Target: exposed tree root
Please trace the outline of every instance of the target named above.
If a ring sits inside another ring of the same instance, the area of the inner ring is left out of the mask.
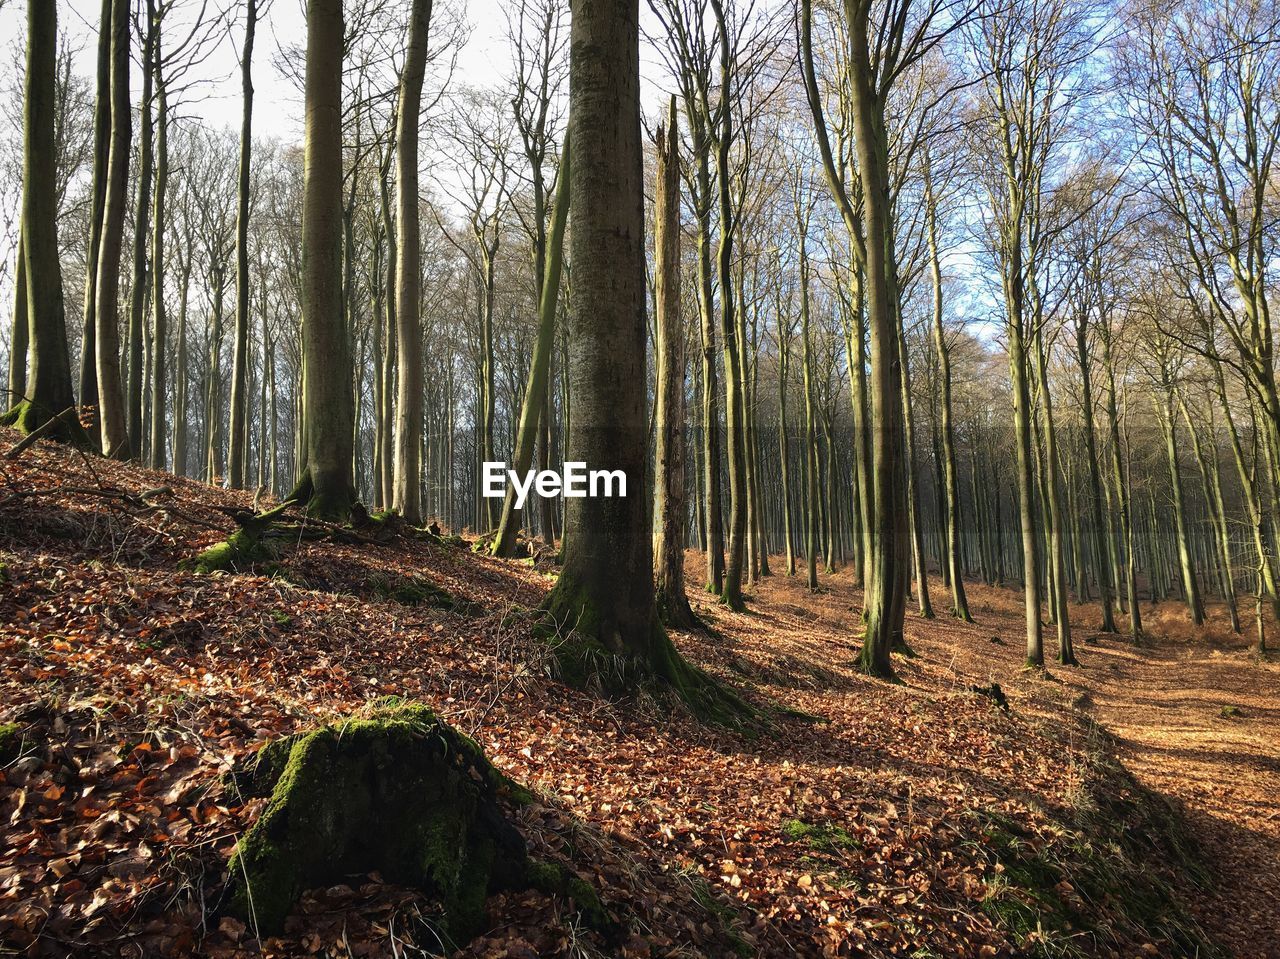
[[[574,687],[597,690],[607,696],[623,698],[644,690],[660,700],[675,697],[703,721],[734,728],[752,725],[760,716],[737,692],[684,659],[672,643],[655,612],[650,622],[641,627],[645,633],[630,643],[624,643],[617,624],[607,624],[582,590],[569,589],[563,581],[548,596],[542,607],[543,617],[537,631],[550,645],[556,661],[558,678]]]

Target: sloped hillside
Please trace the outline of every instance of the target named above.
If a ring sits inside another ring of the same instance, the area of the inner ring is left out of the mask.
[[[729,614],[690,593],[713,631],[676,636],[685,653],[759,704],[768,721],[745,733],[709,728],[657,701],[613,703],[551,679],[548,652],[529,629],[555,569],[489,559],[460,544],[401,533],[355,537],[312,529],[277,548],[251,572],[193,572],[189,561],[236,528],[230,512],[251,508],[250,497],[40,444],[0,466],[0,759],[0,938],[8,955],[411,956],[443,951],[434,902],[367,874],[304,895],[280,938],[265,939],[223,910],[228,858],[266,800],[238,801],[223,774],[271,739],[340,717],[387,694],[422,701],[479,742],[495,764],[537,797],[514,815],[532,850],[593,886],[612,919],[612,931],[589,930],[571,901],[527,890],[491,898],[489,931],[461,947],[462,956],[1218,956],[1197,916],[1213,919],[1212,872],[1174,807],[1141,787],[1120,764],[1076,679],[1022,675],[1016,621],[1000,593],[974,588],[977,626],[909,621],[916,658],[900,661],[901,686],[868,680],[852,669],[858,623],[856,595],[841,574],[816,598],[783,576],[760,585],[745,615]],[[1121,643],[1084,647],[1089,672]],[[970,687],[999,682],[1009,709]],[[17,434],[0,430],[0,449],[12,448]],[[1239,956],[1258,945],[1236,940]]]

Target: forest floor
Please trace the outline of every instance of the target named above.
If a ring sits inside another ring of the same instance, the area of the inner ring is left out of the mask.
[[[895,658],[901,684],[868,680],[853,669],[860,615],[848,569],[823,578],[819,595],[778,574],[752,588],[749,613],[732,614],[692,587],[689,596],[714,631],[675,634],[684,654],[745,694],[773,719],[748,733],[709,728],[657,701],[613,703],[550,679],[548,650],[529,630],[555,572],[404,536],[379,545],[304,540],[255,574],[195,574],[181,565],[235,528],[219,507],[248,506],[252,497],[39,444],[15,460],[0,460],[0,723],[15,723],[0,750],[0,955],[411,956],[438,951],[433,902],[371,874],[304,895],[281,937],[267,938],[219,910],[234,842],[261,815],[264,800],[237,801],[221,776],[271,738],[344,716],[372,698],[393,694],[423,701],[480,743],[498,767],[536,792],[536,803],[511,812],[535,855],[566,865],[597,889],[619,930],[607,937],[585,928],[572,904],[531,891],[502,892],[489,900],[492,929],[460,950],[463,956],[1086,956],[1280,956],[1280,820],[1280,666],[1258,660],[1216,625],[1194,636],[1171,603],[1147,613],[1151,644],[1138,649],[1119,637],[1093,637],[1096,609],[1074,609],[1082,667],[1024,672],[1018,594],[972,586],[973,626],[945,617],[942,587],[934,582],[938,620],[907,619],[914,658]],[[970,687],[994,682],[1009,696],[1007,712]],[[449,592],[453,608],[421,602],[426,584]],[[690,583],[700,580],[701,557],[689,553]],[[0,429],[0,450],[17,439]]]

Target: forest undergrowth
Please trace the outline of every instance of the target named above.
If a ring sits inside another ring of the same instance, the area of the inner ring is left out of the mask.
[[[555,568],[476,555],[463,544],[404,535],[376,543],[297,538],[249,573],[195,573],[189,561],[236,529],[227,509],[251,507],[251,496],[39,444],[0,469],[0,955],[414,956],[442,951],[439,915],[431,899],[368,874],[304,895],[279,937],[266,938],[224,910],[229,858],[267,801],[238,801],[224,774],[270,740],[343,717],[381,696],[420,700],[478,743],[497,767],[536,796],[513,815],[534,856],[565,867],[596,891],[611,922],[589,929],[572,901],[527,889],[490,898],[488,930],[460,949],[463,956],[1078,956],[1277,955],[1280,822],[1267,811],[1280,783],[1280,666],[1258,661],[1216,624],[1194,636],[1171,606],[1150,613],[1148,646],[1096,634],[1096,610],[1077,608],[1082,668],[1023,671],[1017,595],[975,585],[969,593],[976,624],[907,617],[912,658],[894,658],[901,684],[873,681],[856,672],[859,601],[846,569],[810,596],[800,580],[774,575],[748,592],[748,613],[731,613],[691,586],[690,600],[711,631],[673,634],[681,652],[775,718],[751,732],[714,729],[656,702],[611,702],[553,681],[551,654],[531,629]],[[1000,684],[1008,710],[972,687]],[[11,449],[19,435],[0,430],[0,448]]]

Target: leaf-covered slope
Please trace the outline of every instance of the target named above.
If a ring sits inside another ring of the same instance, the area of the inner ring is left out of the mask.
[[[564,865],[596,889],[620,932],[610,941],[584,926],[553,896],[530,890],[501,893],[488,903],[492,924],[463,951],[470,956],[1136,955],[1147,947],[1169,956],[1201,933],[1177,906],[1133,906],[1128,862],[1175,896],[1194,890],[1171,849],[1125,850],[1098,815],[1097,797],[1132,792],[1126,815],[1142,816],[1148,799],[1098,756],[1088,722],[1059,683],[1021,678],[1015,656],[990,638],[1017,625],[975,600],[980,627],[912,621],[908,637],[920,657],[900,663],[901,687],[864,679],[853,667],[858,599],[842,576],[816,598],[780,576],[757,588],[750,614],[730,614],[690,594],[717,634],[677,634],[681,651],[758,702],[785,705],[800,714],[752,737],[709,728],[647,702],[612,704],[549,680],[546,646],[531,637],[532,613],[555,573],[412,537],[374,543],[303,539],[256,573],[193,573],[182,564],[236,528],[223,508],[249,508],[250,497],[40,444],[6,466],[0,493],[0,723],[15,722],[20,745],[0,780],[0,938],[35,955],[253,955],[392,955],[402,942],[434,946],[437,904],[374,873],[306,893],[279,937],[254,945],[255,929],[221,909],[234,842],[261,816],[265,800],[229,795],[222,774],[267,742],[342,716],[383,695],[420,700],[478,743],[497,766],[537,794],[516,820],[533,856]],[[995,678],[1013,705],[1008,714],[967,688]],[[440,589],[460,603],[414,602]]]

